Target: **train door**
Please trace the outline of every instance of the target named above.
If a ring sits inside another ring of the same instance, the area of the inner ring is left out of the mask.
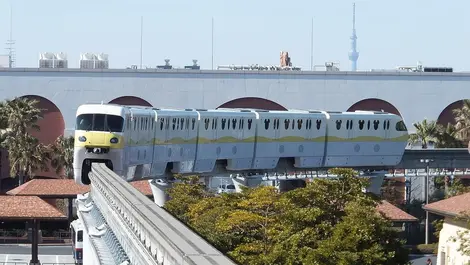
[[[346,125],[347,135],[348,140],[352,140],[356,137],[355,130],[356,132],[355,127],[357,128],[357,124],[358,122],[356,119],[349,117],[347,117]]]
[[[391,134],[390,133],[390,120],[388,119],[383,121],[384,134],[384,138],[386,139],[390,139]]]
[[[129,113],[130,117],[129,122],[127,140],[126,138],[127,143],[127,147],[125,151],[125,160],[128,166],[133,163],[134,159],[133,155],[135,148],[135,128],[136,118],[134,114],[130,108],[129,109]]]

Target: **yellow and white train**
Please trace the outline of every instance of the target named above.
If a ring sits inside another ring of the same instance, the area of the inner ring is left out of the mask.
[[[177,110],[107,104],[88,104],[79,106],[76,116],[74,163],[74,172],[76,183],[89,184],[88,173],[93,162],[104,162],[115,172],[128,181],[145,177],[150,178],[160,176],[169,171],[173,173],[207,173],[212,172],[217,161],[225,161],[227,170],[266,170],[275,169],[280,158],[291,158],[296,168],[371,167],[380,167],[395,166],[401,161],[408,139],[407,129],[401,117],[393,114],[369,111],[343,112],[311,111],[271,111],[248,109],[220,109],[216,110],[196,109]]]

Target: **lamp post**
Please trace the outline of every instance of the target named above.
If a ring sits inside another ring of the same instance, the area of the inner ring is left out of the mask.
[[[420,159],[421,164],[422,163],[426,163],[426,169],[425,184],[424,189],[426,206],[428,203],[429,205],[429,163],[433,161],[434,160],[428,159]],[[429,240],[429,215],[428,211],[426,211],[425,222],[425,244],[428,244]]]

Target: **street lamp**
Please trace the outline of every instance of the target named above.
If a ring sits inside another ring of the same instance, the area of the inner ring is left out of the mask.
[[[426,167],[425,186],[424,188],[426,205],[429,204],[429,163],[434,161],[435,160],[427,159],[420,159],[421,164],[422,163],[426,163]],[[424,211],[426,212],[425,223],[425,244],[428,244],[429,240],[429,215],[428,211]]]

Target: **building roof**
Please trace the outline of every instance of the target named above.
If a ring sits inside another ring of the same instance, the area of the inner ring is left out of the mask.
[[[0,196],[0,219],[12,219],[23,220],[30,219],[49,220],[66,219],[66,216],[64,215],[57,209],[40,198],[36,196],[23,196],[19,197],[15,196],[4,196]]]
[[[146,196],[153,196],[152,189],[151,191],[150,185],[148,180],[139,180],[141,181],[137,181],[131,182],[131,185],[142,193]]]
[[[427,211],[440,215],[445,216],[455,217],[465,213],[470,213],[470,192],[469,192],[446,199],[425,205],[423,208]]]
[[[33,179],[18,187],[11,190],[7,192],[8,195],[21,196],[35,196],[53,198],[74,198],[78,194],[82,194],[90,191],[90,187],[77,184],[73,179]],[[131,182],[131,185],[147,196],[151,196],[152,192],[150,188],[150,185],[147,180],[142,180],[140,181]]]
[[[89,186],[83,186],[78,184],[72,179],[32,179],[24,184],[7,192],[8,195],[23,196],[35,196],[44,197],[63,198],[76,197],[77,194],[81,194],[89,192]]]
[[[379,212],[383,214],[392,221],[397,222],[414,222],[419,220],[415,217],[407,213],[399,208],[388,202],[384,200],[381,201],[381,202],[376,208]]]

